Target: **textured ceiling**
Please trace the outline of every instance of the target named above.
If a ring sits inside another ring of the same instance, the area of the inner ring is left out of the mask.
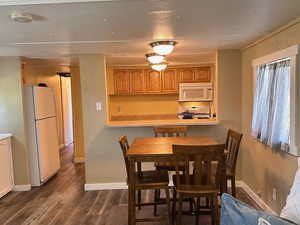
[[[0,4],[0,25],[1,29],[0,42],[0,56],[54,57],[68,57],[74,54],[84,54],[99,53],[107,55],[108,64],[139,64],[146,63],[144,54],[151,51],[148,44],[152,41],[169,39],[178,41],[178,45],[169,59],[172,63],[204,63],[214,60],[216,49],[228,49],[239,48],[295,18],[300,15],[300,0],[294,0],[169,0],[128,0],[89,2],[81,3],[77,0],[78,3],[18,5],[2,6],[6,4],[59,2],[59,0],[47,0],[43,1],[29,0],[18,1],[2,0]],[[20,11],[34,14],[34,22],[27,24],[20,24],[9,19],[9,14],[15,11]]]

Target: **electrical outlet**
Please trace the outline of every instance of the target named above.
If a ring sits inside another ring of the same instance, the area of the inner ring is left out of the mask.
[[[275,201],[277,198],[277,192],[276,188],[273,188],[272,199]]]

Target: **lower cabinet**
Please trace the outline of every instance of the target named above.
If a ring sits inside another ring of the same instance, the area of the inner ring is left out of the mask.
[[[0,198],[2,197],[13,189],[14,182],[13,181],[13,170],[12,161],[11,142],[9,137],[8,139],[4,139],[0,140]]]

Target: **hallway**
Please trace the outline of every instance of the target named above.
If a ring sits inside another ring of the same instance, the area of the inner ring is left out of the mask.
[[[84,192],[84,185],[85,180],[84,175],[84,164],[73,164],[72,160],[73,152],[73,146],[71,145],[61,150],[61,169],[58,175],[54,177],[43,186],[38,188],[34,188],[28,192],[12,192],[8,194],[0,200],[0,224],[3,225],[123,225],[127,224],[127,190],[116,190],[94,191]],[[240,188],[238,191],[238,198],[246,202],[251,204],[251,200]],[[139,213],[152,215],[153,207],[143,207]],[[149,200],[153,199],[152,192],[146,192],[142,200]],[[194,217],[189,216],[185,218],[186,224],[193,224]],[[205,224],[209,224],[209,219],[203,215],[202,220]],[[163,205],[159,207],[161,215],[165,210]]]

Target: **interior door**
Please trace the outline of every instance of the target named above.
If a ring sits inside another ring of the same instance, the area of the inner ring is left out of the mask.
[[[33,87],[34,102],[35,108],[35,116],[36,120],[52,117],[56,116],[55,107],[55,101],[53,92],[52,88],[46,87]]]
[[[62,101],[63,114],[64,130],[64,143],[66,146],[72,143],[73,141],[73,123],[72,106],[71,79],[70,77],[61,77],[61,81]]]
[[[56,124],[56,117],[51,117],[53,118],[44,119],[36,121],[37,138],[38,146],[39,161],[40,175],[41,182],[44,182],[46,180],[58,171],[60,167],[59,146],[58,140],[58,136]]]

